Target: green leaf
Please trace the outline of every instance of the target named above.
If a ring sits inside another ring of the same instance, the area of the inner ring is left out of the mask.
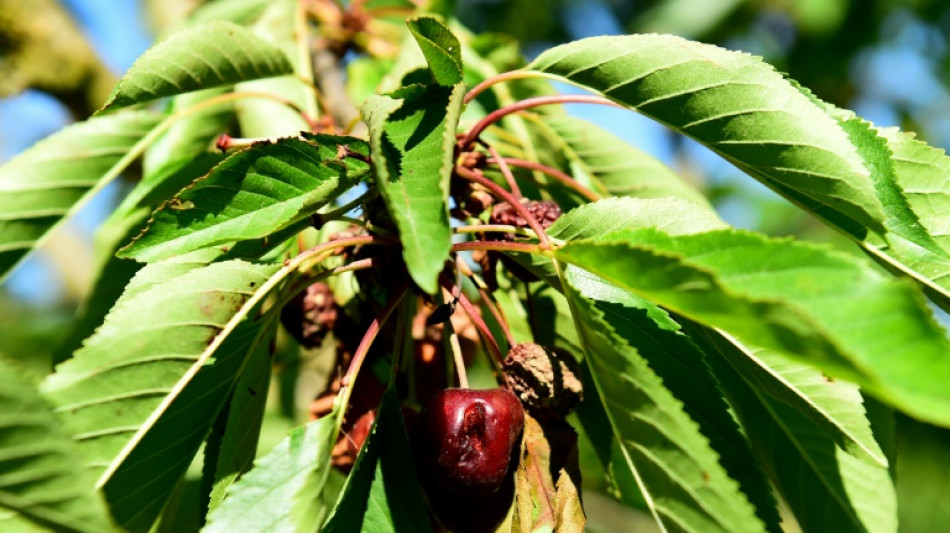
[[[697,140],[717,152],[743,170],[856,241],[867,253],[890,269],[904,274],[923,284],[943,308],[950,309],[950,252],[945,241],[946,225],[939,206],[947,202],[941,172],[950,167],[945,155],[895,130],[878,130],[852,113],[829,105],[753,56],[662,34],[593,38],[557,47],[541,55],[528,67],[544,75],[567,81],[600,93]]]
[[[369,171],[369,165],[355,158],[338,159],[338,148],[345,145],[357,152],[366,154],[366,144],[357,139],[322,135],[308,135],[305,140],[286,138],[273,143],[260,143],[233,155],[212,170],[209,174],[181,192],[154,213],[149,225],[134,242],[122,250],[119,255],[147,262],[166,258],[208,246],[267,237],[311,215],[361,179]]]
[[[604,404],[615,435],[650,509],[661,528],[669,530],[707,532],[765,531],[765,527],[755,514],[755,509],[740,491],[738,483],[729,477],[697,425],[684,410],[683,406],[663,384],[637,350],[626,341],[633,333],[626,331],[617,331],[595,304],[584,297],[572,287],[574,279],[568,270],[565,291],[572,306],[576,326],[583,341],[586,358],[596,386],[596,392]]]
[[[378,416],[371,432],[363,446],[338,502],[323,528],[323,532],[371,531],[375,533],[402,531],[425,532],[431,529],[419,482],[414,469],[400,405],[395,389],[389,387],[383,397]]]
[[[950,394],[945,385],[950,377],[949,343],[924,306],[920,294],[907,284],[894,281],[856,259],[817,246],[785,240],[771,239],[751,233],[722,230],[693,235],[671,236],[650,228],[638,231],[615,232],[595,240],[571,241],[553,253],[554,258],[582,267],[619,286],[703,324],[722,329],[746,343],[804,360],[833,375],[856,381],[887,402],[924,419],[941,424],[950,424]]]
[[[95,334],[44,382],[42,390],[61,413],[69,413],[66,428],[83,450],[87,472],[99,478],[95,485],[104,489],[115,519],[130,530],[146,530],[194,455],[246,361],[269,337],[261,324],[243,320],[267,293],[277,266],[235,260],[206,264],[213,254],[205,251],[147,266],[136,275]]]
[[[438,287],[437,278],[449,256],[451,241],[448,208],[449,183],[454,163],[455,132],[462,103],[463,86],[446,87],[434,85],[426,86],[417,85],[404,88],[390,95],[380,95],[367,100],[362,109],[370,130],[371,150],[378,187],[401,236],[404,260],[414,281],[424,291],[434,295]]]
[[[451,30],[434,17],[427,16],[408,19],[406,23],[409,29],[423,53],[428,63],[435,82],[443,86],[453,86],[461,82],[463,76],[461,43],[458,38],[453,34]]]
[[[258,37],[248,30],[231,22],[215,21],[206,24],[196,25],[175,33],[150,49],[138,59],[120,81],[109,99],[100,111],[112,110],[164,97],[251,80],[288,74],[293,71],[292,65],[282,51]]]
[[[254,468],[231,486],[222,504],[210,514],[208,525],[201,531],[208,533],[242,531],[318,531],[329,504],[325,499],[324,490],[330,468],[331,452],[336,436],[336,423],[338,416],[335,412],[301,427],[296,428],[268,454],[255,461]]]
[[[756,513],[770,531],[781,532],[779,515],[767,481],[756,461],[750,460],[751,450],[745,436],[741,433],[730,412],[715,378],[709,367],[706,354],[680,331],[680,325],[659,307],[628,292],[606,283],[601,279],[575,267],[568,267],[567,271],[571,286],[583,297],[590,300],[603,316],[603,321],[611,326],[624,341],[641,356],[662,381],[663,385],[681,402],[686,413],[697,423],[702,434],[708,439],[710,447],[719,455],[720,463],[730,477],[738,481],[743,492],[756,509]]]
[[[213,483],[208,508],[211,512],[220,505],[227,491],[239,477],[251,468],[257,451],[259,435],[261,429],[271,376],[272,359],[269,348],[266,343],[259,343],[260,348],[251,357],[237,382],[229,402],[221,434],[209,437],[206,447],[205,467],[210,469]],[[209,458],[215,459],[209,462]]]
[[[138,111],[93,118],[67,127],[38,143],[0,167],[0,280],[62,221],[78,211],[84,203],[121,172],[130,161],[126,156],[162,119],[161,115],[150,112]]]
[[[114,518],[128,531],[149,531],[176,485],[183,477],[231,392],[243,366],[260,359],[270,362],[269,346],[275,332],[274,324],[248,322],[237,327],[214,353],[214,362],[201,368],[170,403],[102,488]],[[143,484],[142,479],[150,480],[149,484]]]
[[[718,345],[731,341],[734,346],[731,350],[719,350],[743,379],[755,388],[757,394],[767,396],[791,407],[810,419],[815,429],[825,433],[825,437],[852,455],[886,468],[889,462],[875,438],[864,408],[859,388],[853,383],[828,378],[815,368],[767,350],[747,348],[720,332],[726,340],[721,342],[716,338]]]
[[[767,394],[765,390],[743,380],[730,363],[746,356],[737,345],[711,331],[691,335],[695,339],[705,339],[712,366],[739,417],[756,453],[793,511],[803,531],[897,532],[897,505],[895,489],[887,467],[850,454],[842,448],[807,414]],[[842,416],[863,416],[863,407],[853,405]]]
[[[38,393],[33,385],[8,364],[0,359],[0,443],[0,529],[9,533],[38,531],[99,532],[114,530],[103,504],[86,479],[79,463],[80,451],[73,441],[65,434],[60,419]]]
[[[633,35],[613,37],[593,37],[544,51],[528,68],[600,93],[694,138],[722,155],[744,171],[768,184],[775,183],[785,184],[821,204],[828,205],[866,227],[880,231],[885,218],[884,209],[871,183],[870,172],[846,133],[835,120],[770,66],[753,56],[668,35]]]
[[[688,184],[670,168],[655,158],[636,148],[612,133],[591,122],[567,115],[547,117],[537,125],[543,136],[549,128],[551,134],[546,136],[559,148],[572,175],[581,182],[591,181],[594,189],[612,196],[627,196],[645,198],[673,197],[691,201],[704,206],[708,206],[708,200],[694,187]]]

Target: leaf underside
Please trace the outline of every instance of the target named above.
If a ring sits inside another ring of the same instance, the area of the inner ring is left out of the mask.
[[[119,82],[112,94],[100,111],[108,111],[164,97],[256,79],[292,73],[293,67],[283,52],[245,28],[227,21],[213,21],[185,29],[172,35],[150,49],[137,60]]]
[[[598,92],[701,142],[743,170],[854,239],[871,256],[927,286],[941,306],[950,308],[950,254],[946,248],[946,217],[935,208],[950,199],[941,172],[950,167],[950,158],[900,132],[876,129],[851,114],[824,103],[756,57],[667,35],[633,35],[617,37],[596,37],[558,46],[543,53],[526,68]]]
[[[162,118],[158,113],[136,111],[91,118],[86,121],[68,126],[33,146],[0,167],[0,281],[63,220],[77,211],[94,191],[100,189],[110,177],[115,177],[116,166],[129,150],[158,125]]]

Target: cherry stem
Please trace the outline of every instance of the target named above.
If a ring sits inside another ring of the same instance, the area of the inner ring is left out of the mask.
[[[468,91],[464,97],[463,102],[466,104],[490,87],[498,83],[518,79],[523,79],[527,78],[538,77],[538,74],[530,71],[509,71],[489,77],[478,84]]]
[[[482,250],[510,252],[517,252],[537,254],[542,252],[542,248],[534,244],[504,241],[484,240],[475,240],[452,244],[452,252]]]
[[[559,170],[543,164],[515,158],[498,158],[494,156],[486,161],[491,164],[498,164],[500,169],[502,163],[516,167],[539,171],[547,175],[577,192],[577,193],[591,201],[596,201],[602,198],[599,194],[579,183],[569,175]]]
[[[466,368],[457,332],[452,332],[449,336],[449,342],[452,350],[459,382],[461,388],[469,388]]]
[[[501,157],[496,148],[487,143],[482,143],[492,156],[506,180],[513,195],[520,200],[522,198],[522,194],[514,176],[511,171],[505,159]]]
[[[460,257],[457,263],[461,272],[472,280],[477,289],[482,300],[502,330],[508,344],[509,348],[516,344],[506,319],[497,304],[492,294],[487,290],[484,281],[479,278]]]
[[[492,333],[478,311],[461,290],[459,293],[459,303],[469,317],[472,323],[479,332],[493,361],[498,369],[501,370],[504,357],[501,352],[500,348]]]
[[[616,107],[624,107],[614,102],[601,96],[591,95],[552,95],[525,99],[515,103],[498,109],[485,116],[468,131],[459,143],[463,150],[468,150],[482,132],[489,126],[510,114],[536,107],[553,104],[576,103],[587,103],[605,105]]]
[[[515,211],[525,219],[530,227],[536,233],[542,249],[549,249],[551,245],[550,241],[544,230],[534,215],[516,198],[510,193],[500,186],[477,171],[462,167],[456,167],[456,173],[463,178],[483,186],[500,198],[510,204]]]
[[[373,342],[384,324],[408,291],[409,285],[404,282],[394,293],[380,313],[372,322],[367,329],[353,356],[347,371],[341,381],[341,386],[348,390],[352,389],[351,385],[358,374]],[[350,396],[346,392],[342,405],[346,405]]]

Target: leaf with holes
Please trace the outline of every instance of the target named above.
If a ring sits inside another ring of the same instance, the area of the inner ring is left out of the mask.
[[[208,246],[265,238],[308,217],[362,179],[368,173],[369,165],[357,158],[338,158],[338,151],[344,146],[365,156],[368,149],[365,143],[355,138],[308,134],[305,139],[287,138],[271,143],[261,143],[233,155],[213,169],[209,174],[183,190],[154,214],[147,228],[128,246],[120,251],[120,256],[145,261],[155,261]]]

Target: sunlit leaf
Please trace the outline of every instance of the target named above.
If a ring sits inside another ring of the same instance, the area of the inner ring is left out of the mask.
[[[946,358],[950,345],[924,306],[918,293],[906,284],[892,280],[854,258],[813,245],[769,238],[750,233],[724,230],[675,237],[649,228],[637,231],[620,231],[592,240],[571,241],[553,253],[556,258],[577,265],[650,300],[704,324],[720,328],[745,342],[807,361],[832,375],[856,381],[886,401],[926,420],[950,425],[950,396],[945,385],[950,376],[950,361]]]
[[[139,111],[94,118],[66,127],[27,150],[0,167],[0,281],[28,253],[42,242],[53,228],[80,209],[86,201],[120,173],[129,162],[124,156],[161,122],[162,116],[151,112]]]
[[[764,390],[743,380],[729,363],[744,357],[739,347],[710,331],[704,344],[709,347],[713,367],[741,421],[755,452],[769,473],[771,478],[790,506],[804,531],[897,532],[897,503],[894,485],[886,466],[852,455],[836,444],[836,440],[807,414],[766,394]],[[863,407],[840,405],[843,412],[837,415],[843,418],[863,416]],[[693,338],[702,339],[703,334],[695,334]]]
[[[103,488],[114,517],[122,526],[135,531],[147,529],[198,448],[224,402],[247,358],[270,338],[260,323],[243,320],[266,292],[266,282],[278,266],[234,260],[208,264],[209,253],[199,253],[146,267],[136,275],[96,333],[65,363],[46,379],[42,390],[61,413],[69,413],[66,429],[81,446],[88,474],[99,478],[95,486]],[[143,477],[153,481],[142,485]]]
[[[428,16],[407,19],[408,27],[427,60],[435,82],[444,86],[454,86],[462,81],[462,52],[459,40],[449,29],[435,18]]]
[[[160,208],[153,216],[148,226],[134,242],[120,252],[120,256],[133,258],[142,261],[153,261],[213,245],[264,238],[308,217],[366,175],[370,166],[357,158],[338,158],[338,149],[344,144],[357,153],[366,153],[366,145],[358,139],[320,135],[313,135],[305,139],[286,138],[273,143],[261,143],[233,155],[212,170],[208,175],[184,190]]]
[[[423,86],[414,85],[388,95],[375,96],[364,104],[363,111],[370,129],[370,141],[377,180],[376,184],[399,231],[403,246],[403,257],[416,284],[430,294],[437,290],[437,278],[448,258],[450,239],[448,204],[449,182],[454,164],[455,131],[462,102],[463,86],[446,87],[437,85]]]
[[[111,110],[160,98],[255,79],[270,77],[292,73],[292,66],[282,51],[258,37],[248,30],[231,22],[218,20],[193,26],[173,34],[143,54],[122,78],[101,111]]]
[[[603,94],[703,143],[740,168],[848,235],[877,260],[923,284],[943,307],[950,308],[950,252],[937,240],[945,236],[944,224],[934,208],[945,200],[938,169],[947,165],[943,155],[899,133],[877,130],[851,113],[821,102],[810,91],[787,79],[756,57],[667,35],[636,35],[619,37],[597,37],[559,46],[540,55],[528,68]]]
[[[242,531],[318,531],[329,506],[323,493],[330,468],[331,450],[336,437],[336,417],[335,412],[305,426],[296,428],[268,454],[255,461],[254,467],[230,488],[222,504],[210,514],[208,524],[202,531],[206,533]]]

